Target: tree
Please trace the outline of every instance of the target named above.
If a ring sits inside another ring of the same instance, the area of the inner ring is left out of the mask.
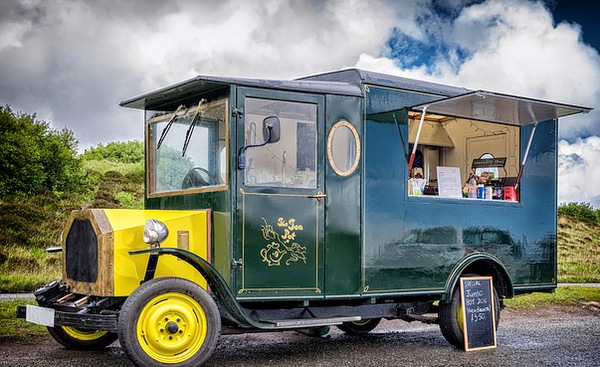
[[[97,147],[93,147],[86,151],[82,156],[83,159],[88,160],[108,160],[121,163],[136,163],[143,162],[144,156],[144,147],[142,142],[138,141],[129,141],[125,142],[111,142],[104,146],[101,142]]]
[[[35,114],[31,115],[13,112],[9,106],[0,106],[0,173],[0,195],[27,195],[44,190],[55,191],[79,191],[85,184],[85,174],[82,167],[81,161],[77,156],[78,142],[71,131],[65,128],[59,131],[51,129],[47,122],[37,120]]]

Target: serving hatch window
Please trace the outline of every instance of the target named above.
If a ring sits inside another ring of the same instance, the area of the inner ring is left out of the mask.
[[[507,125],[431,114],[426,116],[422,126],[418,144],[410,173],[409,194],[415,196],[423,195],[465,198],[515,201],[516,197],[513,192],[520,165],[520,126]],[[410,111],[409,116],[409,146],[412,152],[420,123],[421,113]],[[453,195],[444,192],[442,185],[451,185],[459,187],[460,191]],[[454,183],[448,181],[454,178]]]
[[[582,112],[590,112],[589,108],[479,90],[411,107],[409,114],[411,153],[409,163],[409,195],[435,195],[451,197],[512,201],[519,201],[519,186],[538,123]],[[524,155],[520,156],[521,138],[521,128],[526,125],[533,126],[526,141]]]
[[[148,158],[147,165],[149,194],[159,195],[198,191],[213,191],[227,188],[227,153],[228,137],[227,131],[228,101],[226,97],[211,101],[202,98],[195,104],[179,106],[177,109],[168,111],[146,111],[146,118],[148,133]]]

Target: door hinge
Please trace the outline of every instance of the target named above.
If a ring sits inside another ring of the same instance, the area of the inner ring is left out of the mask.
[[[232,112],[232,116],[235,117],[242,117],[244,113],[243,108],[233,108]]]
[[[231,265],[232,269],[237,270],[237,269],[241,269],[243,265],[241,257],[239,260],[233,259],[232,260]]]

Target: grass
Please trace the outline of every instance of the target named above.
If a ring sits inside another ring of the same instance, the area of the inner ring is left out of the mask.
[[[559,282],[575,283],[580,282],[600,282],[600,226],[592,222],[565,215],[560,215],[558,221],[558,278]]]
[[[10,246],[6,248],[0,248],[0,255],[4,257],[5,261],[0,266],[0,293],[15,293],[32,291],[53,280],[58,280],[61,276],[61,266],[62,258],[61,253],[48,253],[38,247],[33,247],[29,248],[16,246]]]
[[[511,299],[504,300],[504,302],[507,307],[517,309],[546,307],[554,305],[569,306],[577,306],[584,302],[600,302],[600,288],[585,287],[579,286],[567,286],[563,287],[559,287],[554,294],[546,293],[536,293],[517,296]]]
[[[40,325],[30,323],[22,319],[16,319],[16,309],[18,305],[35,304],[35,302],[29,301],[16,300],[14,301],[6,301],[0,302],[0,337],[6,337],[10,336],[11,340],[17,339],[20,340],[27,340],[33,337],[47,334],[47,331],[45,327]]]
[[[22,272],[0,275],[0,293],[11,293],[30,292],[54,280],[57,280],[61,278],[60,268],[56,268],[45,272]]]

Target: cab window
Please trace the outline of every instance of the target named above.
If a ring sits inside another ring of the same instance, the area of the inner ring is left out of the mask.
[[[185,192],[222,190],[227,188],[227,118],[228,102],[226,98],[209,101],[201,99],[196,103],[180,106],[176,109],[167,111],[147,111],[148,145],[148,192],[150,196],[174,194]]]

